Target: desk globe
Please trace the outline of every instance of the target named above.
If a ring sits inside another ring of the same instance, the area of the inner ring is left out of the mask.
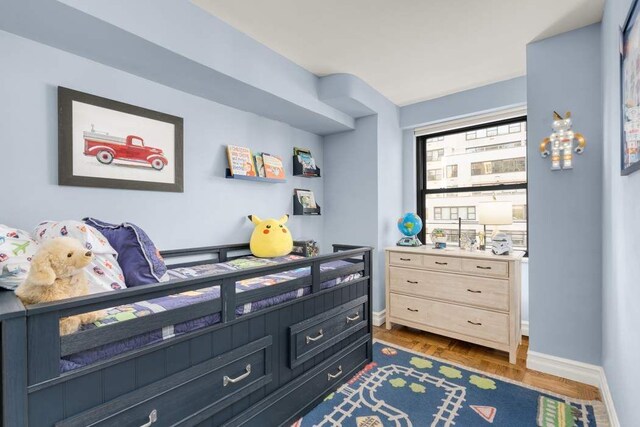
[[[406,236],[402,238],[397,242],[397,246],[421,246],[422,244],[416,235],[422,230],[423,224],[421,219],[416,213],[407,213],[398,219],[397,225],[400,232]]]

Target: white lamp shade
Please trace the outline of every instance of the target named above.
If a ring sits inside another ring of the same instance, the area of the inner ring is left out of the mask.
[[[513,211],[512,202],[508,201],[492,201],[490,202],[483,202],[478,204],[478,219],[480,224],[487,225],[511,225],[513,222]]]

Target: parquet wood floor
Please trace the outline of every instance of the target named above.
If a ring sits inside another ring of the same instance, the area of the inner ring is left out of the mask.
[[[391,330],[387,331],[385,327],[374,327],[374,337],[415,351],[454,362],[492,374],[498,375],[536,387],[574,398],[589,400],[601,400],[599,391],[596,387],[527,369],[526,364],[526,358],[528,347],[528,337],[523,337],[523,344],[519,347],[516,366],[509,364],[507,353],[406,327],[395,324]]]

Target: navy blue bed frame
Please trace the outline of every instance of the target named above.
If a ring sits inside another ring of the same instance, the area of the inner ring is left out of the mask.
[[[0,292],[0,332],[2,373],[1,418],[4,426],[137,426],[153,427],[169,425],[193,426],[282,425],[293,422],[372,360],[371,291],[371,247],[333,245],[334,253],[268,266],[191,279],[179,280],[24,307],[11,291]],[[59,318],[211,286],[221,286],[220,298],[61,337],[59,333]],[[60,373],[60,357],[217,312],[223,317],[220,323],[118,355],[69,372]],[[161,252],[170,268],[226,261],[249,254],[248,243]],[[310,267],[311,275],[256,290],[236,293],[236,281],[282,272],[301,267]],[[270,297],[305,287],[312,289],[308,295],[239,317],[235,313],[236,306]],[[358,272],[359,278],[341,283],[329,289],[321,289],[322,282]],[[336,260],[348,261],[348,266],[321,272],[321,264]],[[207,261],[192,258],[208,256]],[[178,261],[190,256],[189,262]]]

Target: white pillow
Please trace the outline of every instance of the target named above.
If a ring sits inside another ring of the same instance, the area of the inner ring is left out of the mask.
[[[80,241],[87,249],[92,251],[94,255],[92,263],[85,268],[89,286],[90,293],[96,293],[126,288],[123,272],[117,261],[117,253],[102,234],[94,228],[80,221],[68,220],[64,221],[45,221],[36,227],[33,234],[37,242],[41,242],[63,236],[71,237]]]
[[[0,287],[11,290],[15,290],[15,288],[23,282],[27,275],[30,267],[31,258],[37,250],[37,243],[28,232],[10,227],[0,224]]]

